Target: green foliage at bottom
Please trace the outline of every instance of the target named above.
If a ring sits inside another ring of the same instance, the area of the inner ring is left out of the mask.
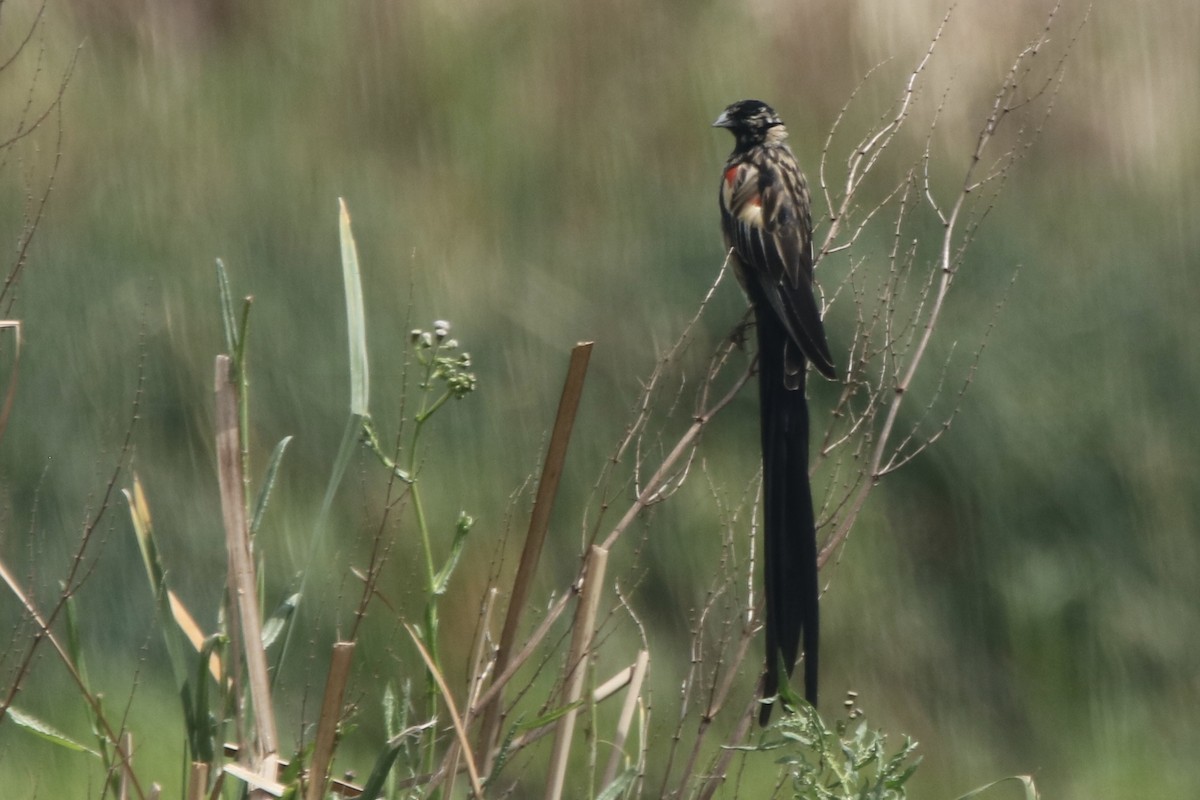
[[[800,702],[797,710],[786,714],[769,729],[763,743],[751,749],[761,751],[781,751],[777,762],[785,768],[792,787],[792,797],[807,800],[901,800],[906,797],[905,786],[922,759],[914,754],[918,743],[904,735],[899,748],[889,755],[887,750],[886,733],[870,728],[859,710],[852,710],[846,719],[837,720],[831,729],[810,704]]]

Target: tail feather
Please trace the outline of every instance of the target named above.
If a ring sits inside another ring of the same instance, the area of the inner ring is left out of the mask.
[[[782,325],[770,314],[760,314],[758,319],[761,428],[764,495],[764,536],[766,667],[763,696],[768,699],[778,693],[781,682],[789,678],[804,646],[804,694],[809,703],[816,705],[818,684],[819,592],[814,509],[808,475],[809,417],[805,392],[805,365],[793,348],[786,353],[788,337]],[[767,725],[773,705],[765,703],[760,712],[760,724]],[[780,675],[781,666],[786,672],[786,678]]]

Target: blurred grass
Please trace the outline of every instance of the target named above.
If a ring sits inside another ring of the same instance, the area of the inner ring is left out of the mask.
[[[297,567],[345,413],[344,327],[337,261],[336,196],[348,198],[363,264],[377,414],[385,431],[397,424],[402,342],[410,327],[446,317],[474,359],[482,391],[439,425],[427,505],[448,533],[460,506],[479,517],[486,543],[470,551],[459,608],[443,612],[448,637],[470,635],[483,574],[502,531],[508,495],[536,467],[570,344],[594,338],[598,346],[556,518],[558,567],[575,563],[579,511],[644,376],[687,319],[720,263],[713,180],[729,142],[707,124],[730,99],[759,95],[780,109],[812,178],[829,124],[865,71],[888,58],[842,125],[850,139],[881,114],[945,10],[939,3],[635,4],[632,0],[553,6],[530,2],[172,4],[52,3],[43,33],[49,71],[84,43],[65,107],[64,163],[15,308],[27,335],[16,416],[0,451],[4,549],[54,577],[66,561],[81,514],[116,454],[142,361],[147,379],[134,456],[153,505],[167,563],[188,564],[172,581],[193,608],[216,608],[219,589],[208,577],[223,566],[212,453],[211,360],[221,341],[212,259],[225,258],[237,292],[256,296],[249,350],[258,469],[274,441],[296,433],[262,542],[281,585]],[[1008,773],[1034,771],[1047,797],[1181,796],[1200,787],[1194,727],[1178,712],[1196,703],[1200,489],[1194,264],[1200,254],[1196,99],[1200,6],[1170,0],[1095,10],[1071,58],[1063,91],[1043,138],[1014,175],[953,295],[941,342],[970,350],[1017,263],[1021,268],[961,415],[942,442],[887,485],[829,578],[825,698],[856,687],[878,724],[915,735],[927,757],[915,790],[943,797]],[[935,139],[935,156],[955,175],[994,83],[1043,20],[1046,4],[964,2],[956,11],[929,84],[953,98]],[[720,550],[711,499],[697,482],[684,501],[655,512],[647,540],[646,608],[666,608],[654,630],[686,646],[685,621]],[[150,652],[137,707],[160,692],[142,593],[112,590],[139,579],[135,548],[117,515],[87,595],[99,649]],[[738,493],[754,467],[752,396],[747,395],[704,446],[718,482]],[[334,564],[354,563],[381,502],[365,458],[344,491]],[[0,187],[0,239],[14,241],[27,178],[45,167],[45,143]],[[0,784],[37,785],[16,752],[12,727],[0,728]],[[26,67],[4,75],[4,109],[19,100],[31,76]],[[10,46],[31,6],[8,3],[0,40]],[[710,319],[735,321],[743,303],[730,282]],[[330,631],[350,605],[333,603],[312,625]],[[333,597],[356,591],[338,571],[320,589]],[[836,309],[827,324],[839,347],[851,331]],[[1058,36],[1067,37],[1085,9],[1071,4]],[[392,670],[387,652],[364,655],[370,670]],[[399,570],[396,598],[412,603]],[[664,709],[675,689],[659,685]]]

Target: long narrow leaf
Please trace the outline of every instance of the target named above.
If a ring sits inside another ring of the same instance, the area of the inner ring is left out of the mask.
[[[238,350],[237,324],[233,306],[232,294],[226,269],[222,259],[217,258],[216,263],[218,281],[219,297],[225,342],[225,351],[232,354]]]
[[[612,782],[597,796],[596,800],[617,800],[632,786],[638,775],[638,770],[634,768],[630,768],[623,772]]]
[[[67,630],[67,644],[68,652],[84,686],[90,689],[90,683],[85,658],[80,639],[75,595],[67,592],[65,609]],[[62,590],[66,593],[66,586],[60,583]]]
[[[269,500],[276,478],[278,469],[285,451],[294,437],[290,435],[285,437],[276,445],[269,460],[262,487],[259,492],[252,518],[250,529],[251,538],[257,534]]]
[[[281,602],[275,611],[263,624],[262,637],[262,646],[267,649],[274,643],[292,616],[300,601],[300,593],[294,593]]]
[[[69,750],[88,753],[99,758],[99,753],[74,740],[43,721],[10,706],[7,712],[7,717],[15,724],[42,739]]]
[[[365,314],[357,248],[353,237],[348,209],[343,198],[339,198],[339,232],[347,318],[350,376],[350,413],[317,519],[310,536],[308,551],[297,594],[304,597],[308,577],[327,525],[333,499],[364,430],[364,420],[369,419],[369,369],[367,352]],[[288,653],[293,627],[289,622],[273,676],[279,673]]]
[[[1028,775],[1015,775],[1000,779],[979,787],[961,796],[956,800],[966,800],[976,797],[1000,784],[1011,781],[1019,782],[1023,787],[1026,800],[1038,800],[1039,794],[1032,777]]]
[[[91,695],[90,681],[79,631],[76,598],[73,593],[67,596],[65,609],[67,632],[67,645],[68,653],[79,675],[80,680],[86,691]],[[99,756],[108,768],[109,743],[103,732],[101,704],[103,699],[97,696],[97,706],[87,705],[87,711],[92,733],[100,747]]]
[[[438,723],[436,717],[424,723],[405,728],[390,736],[376,760],[367,781],[363,786],[359,798],[377,798],[382,795],[388,797],[394,796],[395,792],[385,786],[388,778],[392,776],[392,768],[401,750],[407,747],[408,742],[419,737],[425,732]]]
[[[576,712],[584,706],[585,701],[581,699],[557,708],[545,714],[528,721],[521,719],[514,723],[513,727],[516,733],[526,733],[538,730],[559,720],[571,712]]]
[[[132,490],[122,490],[128,501],[134,530],[152,591],[155,596],[161,620],[161,628],[178,689],[182,691],[187,685],[189,677],[189,668],[186,656],[187,648],[183,632],[178,624],[170,624],[176,618],[171,607],[169,589],[166,583],[166,573],[161,563],[154,540],[152,518],[139,477],[134,473]]]
[[[335,460],[320,510],[311,532],[306,560],[300,579],[300,585],[295,595],[298,602],[305,594],[308,577],[313,567],[314,562],[322,537],[328,526],[328,520],[334,497],[358,443],[363,424],[363,418],[352,413],[348,419],[339,450]],[[272,680],[279,674],[288,652],[294,626],[290,623],[297,618],[293,614],[285,627],[286,633],[279,655],[276,667],[272,674]]]
[[[222,635],[214,635],[204,642],[199,650],[195,672],[195,681],[190,726],[192,750],[192,760],[207,763],[213,763],[217,747],[217,722],[209,709],[208,682],[204,673],[211,670],[211,662],[217,658],[215,650],[226,642]]]
[[[357,251],[351,228],[350,216],[344,198],[339,198],[339,225],[348,332],[351,400],[350,405],[351,413],[365,417],[369,415],[369,371],[366,338],[365,312]]]
[[[383,794],[385,783],[392,770],[395,761],[403,745],[403,740],[395,739],[388,742],[377,757],[367,781],[364,785],[361,797],[368,798],[376,798]]]

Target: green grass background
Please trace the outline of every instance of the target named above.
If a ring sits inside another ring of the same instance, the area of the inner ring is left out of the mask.
[[[255,295],[251,340],[253,433],[259,470],[276,440],[295,434],[261,543],[274,599],[298,568],[346,414],[345,335],[334,201],[348,199],[363,265],[377,418],[386,431],[398,422],[403,349],[409,327],[445,317],[475,361],[481,389],[439,421],[428,465],[430,515],[448,538],[459,507],[481,519],[442,615],[450,652],[461,653],[474,629],[478,596],[507,527],[522,529],[527,501],[509,502],[542,453],[570,345],[595,339],[593,367],[539,591],[562,587],[575,567],[582,507],[644,377],[687,320],[721,262],[714,188],[729,136],[707,126],[725,104],[743,96],[770,100],[789,123],[799,158],[813,172],[830,124],[866,71],[881,64],[842,124],[856,136],[883,114],[945,12],[940,2],[476,2],[178,2],[51,0],[32,47],[43,47],[39,97],[80,47],[63,106],[63,161],[13,309],[27,336],[13,421],[0,445],[0,548],[49,602],[126,429],[140,369],[146,377],[133,462],[145,482],[174,586],[212,627],[223,567],[211,424],[212,358],[222,345],[212,259],[225,258],[238,293]],[[952,431],[875,495],[841,562],[826,573],[823,679],[830,713],[845,689],[859,690],[873,722],[920,739],[925,757],[914,794],[948,798],[1003,774],[1034,773],[1047,798],[1186,797],[1200,789],[1194,709],[1200,697],[1200,481],[1197,234],[1200,6],[1183,0],[1096,5],[1071,54],[1055,110],[1031,155],[1018,166],[974,246],[937,343],[970,351],[1018,265],[1018,276]],[[98,563],[80,598],[95,680],[119,706],[139,669],[133,714],[144,772],[174,787],[183,740],[143,574],[122,503],[104,517]],[[931,69],[927,92],[951,98],[932,143],[941,186],[953,185],[997,79],[1044,22],[1046,3],[959,4]],[[688,621],[717,565],[719,528],[707,485],[698,480],[647,523],[641,593],[654,634],[658,708],[674,703],[672,658],[687,659]],[[301,624],[315,657],[298,665],[290,692],[321,685],[320,658],[358,593],[347,568],[361,562],[382,502],[376,470],[363,456],[345,485],[315,590],[328,599]],[[0,726],[0,782],[7,796],[85,796],[99,788],[93,764]],[[748,391],[703,446],[716,477],[736,496],[755,467],[753,393]],[[16,242],[27,192],[40,184],[56,145],[48,128],[0,173],[0,241]],[[55,662],[43,652],[21,703],[82,739],[87,725]],[[362,685],[420,670],[392,621],[380,621],[364,647]],[[0,77],[0,119],[16,115],[38,64],[33,49]],[[393,583],[384,590],[412,614],[422,597],[405,563],[419,552],[401,524]],[[731,281],[722,288],[701,342],[717,342],[744,305]],[[5,3],[0,42],[14,48],[36,7]],[[1068,2],[1052,41],[1063,46],[1088,9]],[[853,331],[835,310],[827,323],[836,351]],[[294,703],[282,729],[294,737],[302,716]],[[18,609],[5,597],[0,612],[11,629]]]

